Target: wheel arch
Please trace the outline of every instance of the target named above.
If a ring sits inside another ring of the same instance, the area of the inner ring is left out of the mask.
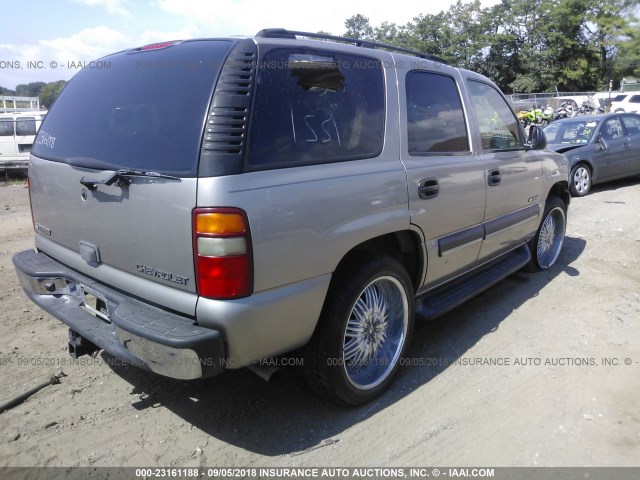
[[[336,272],[355,255],[366,253],[379,256],[388,256],[397,260],[406,270],[411,280],[414,292],[418,290],[421,285],[427,263],[426,253],[423,247],[423,243],[418,233],[410,230],[403,230],[386,234],[372,238],[355,246],[343,256],[336,269]]]
[[[552,195],[557,197],[561,199],[568,207],[570,203],[571,199],[571,194],[569,190],[569,185],[568,181],[560,181],[552,185],[547,195],[547,199]]]

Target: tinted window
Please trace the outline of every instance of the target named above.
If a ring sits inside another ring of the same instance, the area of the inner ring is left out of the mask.
[[[18,118],[16,121],[16,136],[32,136],[36,134],[36,125],[35,118]]]
[[[636,135],[640,134],[640,117],[628,116],[622,116],[622,120],[627,131],[628,135]]]
[[[384,129],[384,86],[382,66],[379,61],[368,58],[319,51],[279,49],[268,53],[260,63],[257,81],[257,91],[250,137],[249,165],[258,168],[292,166],[304,164],[323,163],[377,156],[382,149]]]
[[[0,136],[13,136],[14,134],[14,124],[13,120],[9,120],[4,119],[0,120]]]
[[[496,89],[487,84],[476,81],[469,81],[468,86],[475,117],[481,134],[483,151],[492,151],[519,148],[522,144],[517,120],[506,102]]]
[[[629,101],[631,103],[640,103],[640,95],[635,95],[631,97]]]
[[[463,109],[454,78],[448,76],[424,72],[409,72],[406,81],[408,147],[410,155],[416,155],[445,152],[464,152],[469,151],[469,145]]]
[[[165,49],[144,51],[140,53],[120,53],[103,59],[104,68],[84,69],[78,72],[55,102],[41,125],[32,151],[35,155],[72,164],[105,169],[138,168],[185,176],[195,176],[205,120],[215,82],[222,63],[233,43],[226,41],[196,41],[178,44]]]

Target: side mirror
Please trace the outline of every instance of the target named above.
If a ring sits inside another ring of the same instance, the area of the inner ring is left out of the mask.
[[[546,148],[547,144],[546,136],[542,128],[538,126],[531,126],[529,131],[529,135],[527,145],[529,149],[537,150],[541,150]]]
[[[597,133],[596,142],[596,150],[600,152],[601,151],[608,152],[608,146],[606,142],[603,137],[602,132]]]

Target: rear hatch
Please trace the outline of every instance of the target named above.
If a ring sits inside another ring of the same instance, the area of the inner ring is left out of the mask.
[[[50,110],[37,135],[31,159],[30,188],[37,247],[72,268],[113,287],[187,314],[194,314],[197,300],[193,261],[191,213],[196,204],[198,162],[206,118],[213,91],[222,66],[234,42],[225,40],[200,40],[185,42],[171,42],[130,50],[106,57],[78,73],[63,91]]]

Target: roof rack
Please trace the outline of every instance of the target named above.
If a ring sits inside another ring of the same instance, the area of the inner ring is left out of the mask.
[[[445,60],[436,56],[405,48],[383,43],[367,40],[317,33],[288,30],[281,28],[270,28],[259,31],[255,37],[268,38],[277,38],[296,39],[298,36],[344,43],[350,43],[365,48],[382,49],[394,51],[412,55],[421,58],[432,60],[439,63],[448,64]]]

